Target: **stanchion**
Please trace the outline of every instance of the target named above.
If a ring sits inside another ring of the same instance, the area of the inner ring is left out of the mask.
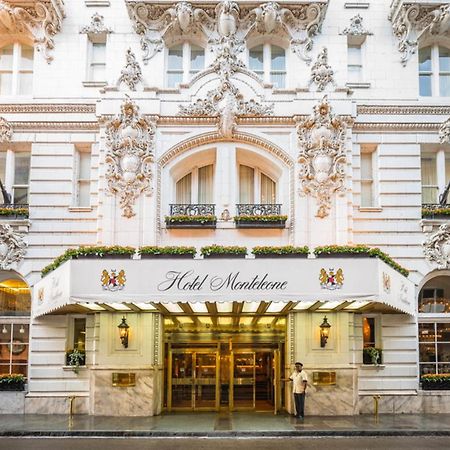
[[[380,395],[375,395],[373,396],[374,402],[374,414],[376,422],[378,422],[379,408],[379,401],[381,397]]]
[[[68,426],[69,430],[72,430],[73,424],[74,403],[76,397],[74,396],[70,396],[68,397],[69,403],[69,417]]]

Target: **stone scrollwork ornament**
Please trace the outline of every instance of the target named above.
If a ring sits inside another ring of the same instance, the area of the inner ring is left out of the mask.
[[[0,116],[0,143],[9,142],[11,141],[13,133],[12,127],[10,123],[4,118]]]
[[[106,129],[108,151],[105,160],[108,167],[106,175],[109,191],[114,194],[118,194],[120,199],[120,207],[123,211],[123,216],[129,218],[135,215],[133,208],[134,203],[141,193],[146,192],[150,195],[152,191],[150,185],[152,177],[153,150],[155,131],[155,125],[140,114],[138,107],[131,99],[127,97],[121,106],[121,113],[107,124]]]
[[[317,59],[311,69],[311,75],[309,85],[315,84],[318,92],[322,92],[326,87],[329,84],[335,85],[334,78],[334,72],[331,67],[328,63],[328,53],[326,48],[324,47],[318,55]]]
[[[365,29],[363,25],[363,18],[358,14],[356,15],[350,19],[350,25],[343,30],[341,34],[343,35],[356,36],[363,36],[372,35],[373,33]]]
[[[80,34],[96,35],[102,35],[112,33],[112,30],[104,25],[104,17],[98,13],[94,13],[91,18],[91,23],[81,29]]]
[[[446,269],[450,268],[450,224],[442,224],[436,232],[429,235],[425,242],[423,244],[425,258],[431,262],[436,264],[438,269]]]
[[[126,66],[122,69],[121,74],[118,80],[118,87],[122,83],[126,84],[130,90],[135,91],[138,84],[143,82],[142,73],[140,66],[136,59],[135,55],[129,47],[126,53]]]
[[[12,229],[10,225],[6,224],[0,224],[0,269],[4,270],[9,269],[12,264],[20,262],[24,258],[27,244],[23,241],[23,236]]]
[[[298,125],[297,131],[300,150],[298,161],[300,165],[300,176],[301,194],[317,197],[318,207],[316,216],[322,218],[327,216],[331,207],[331,197],[334,192],[343,193],[344,189],[346,156],[345,149],[346,123],[339,116],[331,115],[331,107],[326,96],[314,108],[313,114],[303,122]]]
[[[442,144],[446,144],[444,143],[450,144],[450,118],[448,118],[441,126],[439,130],[439,135],[440,143]]]

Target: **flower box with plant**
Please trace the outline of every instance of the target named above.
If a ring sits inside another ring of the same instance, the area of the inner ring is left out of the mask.
[[[5,374],[0,376],[0,391],[23,391],[25,384],[25,379],[24,375],[20,374]]]
[[[206,258],[245,258],[247,251],[247,247],[231,246],[222,246],[213,244],[209,246],[205,246],[200,249],[201,254]]]
[[[66,261],[72,259],[95,258],[121,258],[130,259],[135,252],[135,247],[109,246],[83,246],[76,249],[69,249],[59,256],[50,264],[44,267],[41,272],[42,277],[43,277],[60,266]]]
[[[450,390],[450,374],[446,373],[441,374],[428,374],[422,375],[420,380],[422,385],[422,390]]]
[[[372,347],[365,347],[363,350],[363,364],[370,365],[377,365],[375,366],[382,364],[382,351],[380,348]]]
[[[429,206],[433,206],[433,207],[426,207],[422,208],[422,218],[427,219],[449,219],[450,221],[450,208],[448,207],[435,207],[434,208],[434,204]]]
[[[29,209],[26,207],[17,208],[7,207],[0,207],[0,216],[3,218],[28,218],[29,216]]]
[[[138,249],[141,259],[164,258],[178,258],[191,259],[195,256],[196,252],[196,247],[174,246],[159,247],[157,246],[146,246]]]
[[[256,258],[307,258],[310,249],[306,246],[302,247],[286,246],[281,246],[277,247],[273,246],[260,246],[252,248],[252,252]]]
[[[173,216],[166,216],[165,218],[166,228],[216,228],[217,217],[214,215],[175,215]]]
[[[79,370],[81,366],[85,366],[85,362],[86,356],[84,351],[80,351],[77,349],[71,349],[66,352],[66,365],[71,367],[74,373],[78,374]]]
[[[284,228],[287,220],[287,215],[240,215],[233,217],[237,228]]]

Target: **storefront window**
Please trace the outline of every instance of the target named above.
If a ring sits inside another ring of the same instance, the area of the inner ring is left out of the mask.
[[[443,323],[436,322],[432,323],[419,323],[419,351],[420,373],[421,375],[425,374],[446,373],[450,373],[450,323]]]
[[[86,318],[75,318],[74,321],[73,347],[73,348],[81,352],[85,352],[86,332]]]
[[[29,325],[22,323],[0,323],[0,374],[23,374],[26,378],[27,374],[27,370],[29,339]]]
[[[0,316],[30,316],[31,298],[30,291],[28,286],[24,281],[16,279],[8,279],[0,282]]]
[[[371,347],[375,347],[375,318],[371,317],[364,317],[363,320],[363,347],[366,348]]]

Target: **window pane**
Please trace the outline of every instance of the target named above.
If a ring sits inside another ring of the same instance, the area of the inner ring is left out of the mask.
[[[374,206],[373,201],[373,183],[371,182],[362,182],[361,185],[361,207],[370,207]]]
[[[175,73],[169,73],[167,74],[168,78],[167,83],[168,87],[174,87],[178,84],[182,82],[183,78],[183,73],[181,72]]]
[[[372,153],[361,153],[361,179],[366,180],[371,180],[373,179],[372,166]]]
[[[0,151],[0,179],[4,186],[5,180],[6,162],[6,151]]]
[[[426,47],[419,50],[419,72],[431,72],[432,68],[431,61],[431,47]]]
[[[91,62],[94,63],[105,63],[106,61],[106,43],[93,43],[92,46],[92,57]]]
[[[85,351],[86,331],[86,319],[84,318],[78,318],[74,319],[74,337],[73,348],[78,350],[81,351]]]
[[[271,79],[271,83],[276,87],[280,88],[284,88],[285,86],[285,73],[274,73],[272,72],[270,77]]]
[[[0,75],[0,95],[11,95],[12,91],[12,73],[8,72],[1,72]]]
[[[13,63],[13,45],[9,45],[7,46],[2,48],[0,52],[0,70],[5,70],[12,71]]]
[[[106,65],[104,64],[94,63],[96,64],[91,64],[91,68],[90,81],[105,81],[106,79]]]
[[[419,344],[419,348],[420,360],[422,362],[435,362],[436,358],[435,347],[434,343],[432,344]]]
[[[27,365],[25,364],[13,364],[11,373],[17,374],[21,374],[25,376],[26,378],[27,374]]]
[[[195,73],[200,71],[204,69],[205,63],[205,53],[203,48],[196,46],[193,45],[191,48],[191,64],[190,69],[191,73]]]
[[[11,325],[9,324],[1,324],[0,327],[0,343],[9,343],[11,339]]]
[[[28,204],[28,188],[18,188],[14,187],[13,190],[13,203],[17,205],[24,205]]]
[[[361,46],[352,45],[348,45],[348,65],[361,65],[362,63],[362,59]]]
[[[27,72],[23,73],[23,72],[18,74],[18,94],[21,95],[30,95],[32,94],[33,84],[33,73],[31,72]]]
[[[374,347],[375,345],[375,318],[371,317],[373,318],[363,318],[363,346],[364,348],[369,347]]]
[[[440,89],[440,96],[450,96],[450,75],[440,75],[439,79]]]
[[[81,180],[79,183],[78,181],[78,191],[77,206],[86,207],[90,206],[90,182],[86,181],[82,182]]]
[[[255,47],[249,51],[249,68],[254,71],[259,72],[263,72],[264,70],[263,57],[263,46],[261,45],[262,46]]]
[[[239,203],[246,204],[246,203],[250,204],[254,203],[254,169],[248,166],[240,165],[239,168]]]
[[[446,373],[446,374],[450,373],[450,364],[438,364],[438,373]]]
[[[191,204],[191,172],[178,181],[176,184],[176,203],[181,204]]]
[[[15,152],[15,164],[14,185],[27,185],[29,180],[30,162],[30,152]]]
[[[276,183],[270,178],[264,174],[261,174],[261,203],[266,204],[272,204],[276,203]]]
[[[436,372],[436,365],[434,364],[421,364],[420,367],[420,375],[431,374],[435,374]]]
[[[78,178],[84,180],[89,180],[90,178],[91,160],[91,154],[88,152],[80,152],[82,151],[78,152],[79,158],[79,169]]]
[[[286,71],[285,51],[284,49],[277,46],[271,46],[271,68],[272,70],[281,71]]]
[[[362,70],[361,66],[357,66],[349,65],[348,68],[348,81],[351,82],[357,83],[361,81],[362,79]]]
[[[450,343],[438,343],[437,345],[438,359],[439,362],[450,362]]]
[[[28,343],[29,335],[29,325],[27,324],[14,324],[13,327],[13,340],[19,339],[21,343],[22,342],[24,343]]]
[[[431,74],[429,75],[420,75],[419,78],[419,95],[422,96],[431,96],[432,94],[431,82],[432,80]]]
[[[426,156],[422,157],[421,162],[422,191],[422,203],[437,203],[437,191],[438,193],[437,185],[436,154],[427,154]]]
[[[21,48],[21,55],[20,59],[19,68],[21,70],[27,70],[32,71],[33,69],[33,57],[34,51],[32,47],[27,46],[23,45]]]
[[[212,203],[213,193],[213,165],[210,165],[199,168],[198,173],[198,203],[208,204]]]
[[[438,323],[437,326],[437,341],[444,342],[450,342],[450,323]]]
[[[440,72],[450,72],[450,49],[445,48],[443,47],[439,47],[439,68]]]
[[[435,324],[433,323],[423,323],[419,324],[419,341],[422,342],[434,342],[435,340]]]
[[[179,45],[169,49],[168,56],[168,68],[169,70],[178,69],[182,70],[183,66],[183,49],[181,45]]]

